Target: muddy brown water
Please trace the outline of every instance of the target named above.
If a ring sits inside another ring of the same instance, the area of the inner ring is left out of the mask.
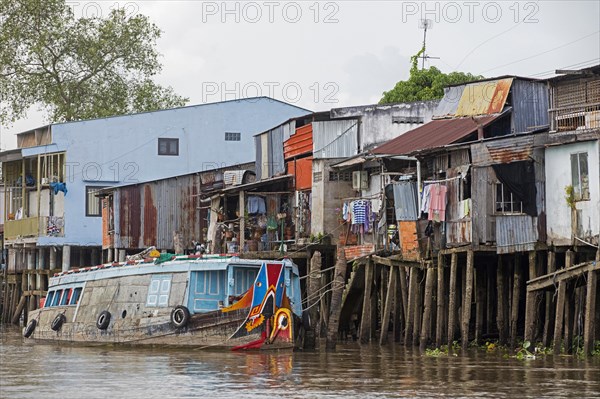
[[[139,348],[95,347],[33,343],[22,338],[20,328],[0,326],[0,399],[129,398],[257,398],[261,397],[324,398],[450,397],[503,398],[600,398],[600,358],[581,360],[571,356],[550,356],[526,361],[503,357],[501,353],[488,353],[472,349],[468,355],[433,357],[426,356],[416,349],[393,345],[381,348],[377,345],[361,346],[355,343],[342,343],[334,353],[243,353]]]

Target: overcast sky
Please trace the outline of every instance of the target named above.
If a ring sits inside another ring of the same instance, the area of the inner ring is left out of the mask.
[[[163,72],[157,79],[160,84],[172,86],[177,93],[190,98],[190,104],[227,100],[246,96],[267,95],[316,111],[337,107],[375,103],[380,99],[383,91],[391,89],[395,83],[408,77],[409,58],[419,50],[424,36],[418,22],[424,18],[432,20],[433,26],[427,33],[427,54],[440,59],[430,59],[426,65],[433,65],[445,72],[457,70],[492,77],[506,74],[546,78],[559,68],[578,68],[600,63],[600,1],[458,1],[454,2],[364,1],[259,1],[255,2],[189,1],[75,1],[68,2],[77,15],[107,14],[116,4],[129,12],[146,14],[164,31],[157,47],[163,55]],[[2,127],[0,147],[4,150],[16,147],[16,133],[45,124],[44,115],[32,109],[27,119],[19,121],[9,128]]]

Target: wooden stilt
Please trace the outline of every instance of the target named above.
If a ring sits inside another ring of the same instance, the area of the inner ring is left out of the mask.
[[[565,300],[564,321],[564,341],[563,341],[565,350],[568,354],[572,352],[574,316],[574,298],[575,290],[572,284],[568,284],[566,288]]]
[[[337,342],[341,309],[342,301],[342,296],[345,286],[347,263],[344,251],[342,247],[338,252],[338,259],[336,263],[335,268],[332,291],[330,312],[326,345],[326,351],[335,351]]]
[[[370,341],[373,341],[377,339],[377,334],[376,336],[378,321],[378,306],[380,291],[381,275],[381,271],[382,267],[374,263],[374,268],[373,287],[370,299],[371,300],[370,307],[370,320],[371,324],[370,329]]]
[[[407,345],[411,344],[413,340],[414,326],[415,305],[417,294],[418,286],[417,277],[418,269],[412,268],[410,271],[409,279],[408,308],[406,319],[405,344]]]
[[[436,271],[433,267],[429,267],[426,271],[426,277],[424,297],[424,308],[420,336],[420,346],[423,351],[431,337],[431,316],[432,312],[433,292],[433,287],[435,279],[435,275]]]
[[[510,345],[513,349],[515,347],[517,339],[517,331],[519,311],[519,303],[520,301],[522,273],[520,261],[520,255],[516,253],[514,260],[515,260],[514,267],[514,276],[513,291],[511,309],[510,332]]]
[[[594,341],[595,333],[594,335],[595,324],[597,287],[598,273],[592,270],[588,272],[587,277],[585,312],[584,321],[584,354],[589,355],[594,348]]]
[[[403,310],[404,318],[406,319],[408,312],[408,292],[409,294],[408,285],[407,270],[411,270],[404,267],[400,267],[399,272],[400,283],[401,295]]]
[[[369,343],[370,338],[371,334],[370,330],[371,328],[371,319],[370,321],[371,311],[370,309],[371,305],[371,296],[373,280],[374,271],[374,267],[373,260],[369,258],[365,266],[365,287],[364,292],[362,312],[360,324],[360,341],[363,345]]]
[[[474,254],[472,250],[467,251],[466,275],[465,295],[463,303],[463,309],[461,329],[461,337],[463,351],[467,349],[469,342],[469,325],[471,317],[471,309],[473,288],[474,260]]]
[[[393,313],[393,326],[394,342],[400,342],[402,334],[404,322],[404,308],[402,302],[402,294],[400,280],[400,275],[404,268],[402,267],[396,267],[395,278],[394,308]]]
[[[538,293],[535,291],[527,291],[526,294],[525,323],[524,340],[532,342],[535,340],[537,306],[537,301]],[[529,251],[529,280],[536,278],[536,251]]]
[[[486,270],[486,325],[485,330],[487,334],[491,334],[494,329],[494,310],[496,306],[495,300],[497,300],[497,296],[494,291],[496,286],[495,277],[496,277],[495,268],[493,264],[489,264]]]
[[[564,307],[564,340],[563,342],[565,351],[571,354],[572,348],[573,331],[574,321],[574,308],[573,310],[574,303],[573,299],[575,292],[575,288],[569,283],[566,288]],[[569,268],[574,265],[575,255],[573,251],[570,250],[565,253],[565,268]]]
[[[304,340],[304,348],[307,350],[312,350],[316,349],[317,342],[316,339],[318,332],[317,328],[319,316],[319,305],[321,293],[321,269],[322,257],[320,251],[315,251],[310,261],[310,268],[307,281],[307,309],[311,325],[306,332]]]
[[[444,283],[444,257],[441,253],[438,254],[437,275],[437,300],[436,335],[436,346],[439,347],[443,344],[443,331],[444,319],[445,299],[446,301],[444,290],[445,286]]]
[[[448,322],[448,346],[451,346],[454,340],[455,335],[455,331],[456,303],[456,292],[457,270],[457,262],[458,256],[456,253],[452,253],[451,256],[450,278],[449,285],[449,299]]]
[[[557,302],[556,303],[556,316],[554,330],[554,354],[559,354],[561,350],[562,335],[563,329],[563,325],[565,305],[566,290],[567,280],[559,282]]]
[[[413,334],[413,346],[417,346],[419,341],[423,311],[423,292],[424,290],[422,273],[421,270],[417,269],[417,287],[414,305],[415,307],[414,313]]]
[[[26,302],[26,296],[22,295],[19,301],[12,318],[11,320],[12,324],[18,324],[21,314],[25,308]]]
[[[502,260],[502,255],[499,255],[497,265],[497,313],[497,325],[499,333],[499,342],[503,345],[507,343],[507,329],[506,318],[507,310],[506,304],[509,302],[506,294],[505,277],[505,269]]]
[[[382,317],[381,326],[380,340],[379,341],[380,345],[386,344],[388,340],[388,333],[390,317],[390,314],[392,310],[392,302],[394,301],[394,297],[396,293],[396,282],[397,278],[396,276],[398,272],[396,267],[392,266],[389,273],[387,290],[384,309]]]
[[[480,267],[475,270],[475,275],[476,285],[475,289],[476,295],[476,322],[475,337],[475,341],[479,344],[482,338],[484,321],[485,299],[485,286],[486,282],[485,277],[485,269],[484,265],[480,265]]]
[[[380,322],[380,327],[383,326],[385,315],[385,307],[387,296],[388,287],[390,279],[389,278],[390,272],[388,266],[379,266],[380,272],[378,304],[377,308],[379,311],[378,318]],[[382,332],[384,331],[382,327],[380,329],[380,336],[376,338],[379,340]],[[389,329],[389,313],[387,314],[388,324]],[[377,326],[373,329],[376,331]]]
[[[554,327],[554,318],[555,314],[552,309],[555,308],[554,294],[548,291],[545,295],[545,316],[543,336],[543,344],[546,348],[550,345],[551,333]],[[555,273],[556,269],[556,260],[555,253],[549,250],[547,257],[547,274]]]

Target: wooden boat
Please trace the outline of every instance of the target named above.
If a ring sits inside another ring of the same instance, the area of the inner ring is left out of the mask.
[[[182,346],[202,348],[261,349],[293,348],[295,333],[302,315],[298,267],[289,260],[277,261],[243,260],[236,257],[204,255],[200,256],[175,256],[164,262],[154,259],[107,264],[64,272],[51,277],[47,295],[40,309],[29,313],[29,322],[23,330],[24,337],[36,340],[107,344]]]

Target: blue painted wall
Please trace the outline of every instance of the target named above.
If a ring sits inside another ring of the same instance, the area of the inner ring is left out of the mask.
[[[307,110],[266,97],[253,98],[193,106],[161,111],[52,125],[52,145],[23,149],[24,156],[47,152],[66,151],[68,193],[65,197],[65,237],[39,237],[38,245],[65,245],[96,246],[101,245],[101,217],[85,217],[85,186],[111,186],[152,180],[247,162],[253,162],[255,157],[253,136],[281,123],[290,118],[308,114]],[[158,138],[179,138],[179,156],[158,156]],[[225,141],[225,132],[241,132],[241,141]]]

